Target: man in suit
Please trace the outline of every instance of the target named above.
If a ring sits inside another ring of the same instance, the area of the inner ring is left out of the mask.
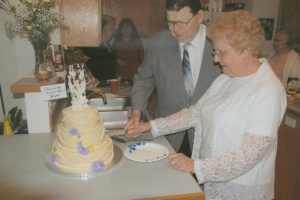
[[[124,129],[129,129],[140,122],[141,113],[145,111],[148,103],[148,99],[155,88],[158,96],[158,104],[155,113],[155,117],[164,117],[176,112],[197,102],[214,80],[221,72],[219,67],[214,65],[211,53],[213,49],[211,44],[206,38],[206,26],[202,24],[204,12],[201,8],[201,4],[200,0],[166,0],[166,6],[167,24],[169,29],[158,33],[148,39],[146,46],[144,61],[134,78],[134,84],[132,90],[131,98],[133,111],[130,120]],[[184,44],[189,44],[187,48],[191,72],[193,91],[190,103],[187,101],[187,97],[182,65],[184,48]],[[175,150],[181,152],[184,138],[184,134],[173,134],[166,137]],[[188,134],[189,140],[187,143],[190,147],[186,147],[190,150],[193,139],[193,132],[191,129]]]

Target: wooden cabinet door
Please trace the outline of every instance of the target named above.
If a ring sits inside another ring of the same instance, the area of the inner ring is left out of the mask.
[[[64,18],[65,24],[69,27],[61,31],[61,41],[62,45],[67,46],[99,46],[101,39],[101,0],[60,0],[60,9],[62,14]]]
[[[300,198],[300,153],[300,118],[299,114],[295,114],[291,111],[287,110],[286,114],[280,127],[278,133],[278,141],[276,161],[275,180],[275,200],[299,200]],[[295,127],[292,127],[287,124],[287,121],[295,121]]]
[[[149,10],[149,4],[148,0],[126,0],[125,9],[126,13],[125,16],[132,19],[138,31],[141,36],[146,36],[149,31],[149,25],[148,20],[150,15]]]
[[[150,0],[148,1],[152,3],[149,4],[149,17],[148,22],[149,26],[148,27],[150,28],[148,33],[151,34],[162,30],[167,28],[166,23],[166,13],[165,4],[165,0]]]
[[[126,9],[126,16],[132,18],[137,27],[138,30],[141,36],[146,37],[147,37],[156,32],[163,30],[165,27],[165,1],[161,0],[127,0],[126,6],[125,11]]]
[[[139,32],[142,37],[147,37],[154,33],[165,29],[165,0],[60,0],[60,9],[64,18],[65,24],[69,27],[61,31],[61,41],[62,45],[71,47],[90,46],[98,46],[101,42],[101,14],[107,14],[115,17],[118,24],[123,18],[127,17],[131,18],[136,25]]]
[[[117,25],[123,18],[131,18],[135,24],[139,33],[143,37],[147,37],[154,33],[165,29],[165,1],[163,0],[106,0],[102,0],[102,8],[103,14],[108,14],[115,17],[117,21]]]
[[[105,14],[112,16],[116,18],[117,24],[125,15],[125,0],[102,0],[102,13]]]

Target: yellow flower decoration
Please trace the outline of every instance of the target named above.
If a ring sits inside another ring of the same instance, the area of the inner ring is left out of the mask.
[[[6,22],[5,25],[7,35],[10,39],[19,38],[17,37],[28,39],[34,47],[37,43],[44,50],[49,43],[51,34],[57,29],[65,27],[61,14],[57,8],[59,4],[59,0],[0,0],[0,11],[4,10],[3,11],[10,15],[12,19]]]
[[[92,144],[87,140],[83,140],[82,142],[82,146],[86,148],[90,146]]]
[[[80,142],[80,138],[77,137],[73,137],[73,141],[76,143]]]
[[[31,25],[27,25],[29,26],[26,26],[27,31],[28,30],[32,30],[32,26]]]
[[[94,152],[94,145],[92,144],[90,144],[89,148],[90,152]]]

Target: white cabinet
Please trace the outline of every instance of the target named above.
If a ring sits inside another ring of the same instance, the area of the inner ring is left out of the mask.
[[[48,133],[53,132],[54,129],[58,120],[58,117],[61,111],[66,105],[67,102],[66,99],[62,99],[51,101],[43,101],[41,92],[40,87],[43,86],[59,84],[64,82],[63,78],[56,76],[52,78],[47,82],[38,82],[32,75],[28,76],[20,79],[10,86],[11,92],[14,94],[24,94],[25,98],[26,112],[26,116],[28,128],[28,133]]]

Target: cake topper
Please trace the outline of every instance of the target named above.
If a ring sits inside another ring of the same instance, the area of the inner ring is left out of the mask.
[[[71,100],[72,108],[75,109],[81,109],[87,107],[88,105],[87,103],[88,101],[86,97],[86,83],[84,73],[84,65],[82,64],[71,64],[73,65],[69,65],[69,72],[68,77],[67,75],[68,81],[69,91],[71,96]]]

